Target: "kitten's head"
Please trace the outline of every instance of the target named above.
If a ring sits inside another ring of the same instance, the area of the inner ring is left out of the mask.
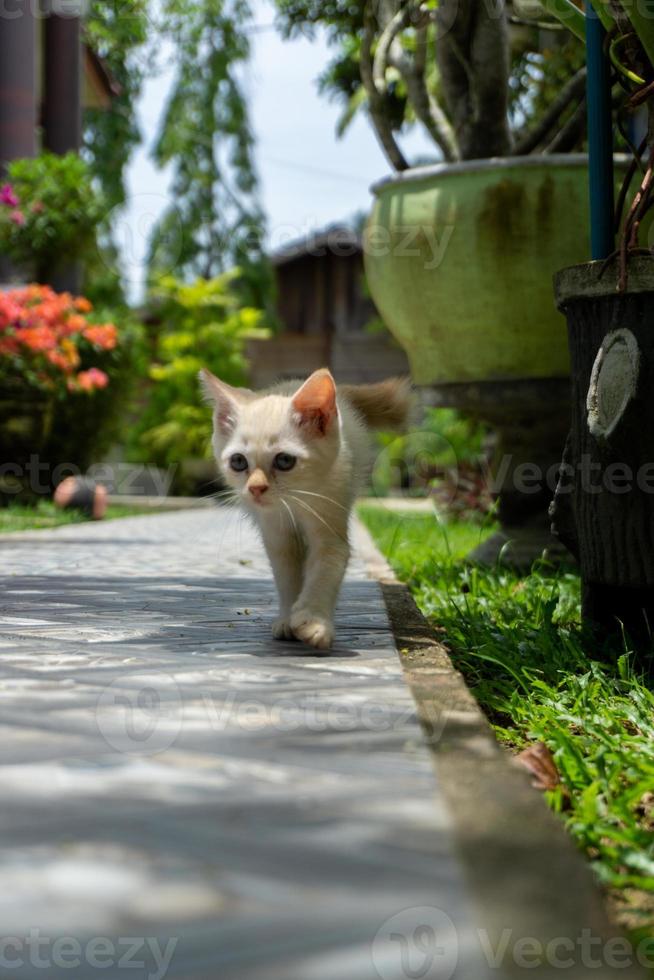
[[[339,424],[335,382],[328,369],[320,369],[314,373],[291,394],[257,394],[247,389],[230,387],[206,370],[200,371],[200,380],[206,395],[214,407],[214,423],[213,446],[216,459],[225,482],[245,504],[255,509],[283,509],[283,499],[295,490],[309,489],[322,482],[339,451]]]

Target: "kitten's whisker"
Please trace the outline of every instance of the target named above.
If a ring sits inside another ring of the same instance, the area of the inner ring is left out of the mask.
[[[288,503],[280,496],[280,501],[288,512],[291,521],[292,529],[295,535],[297,542],[300,543],[301,541],[301,537],[297,523],[294,515]]]
[[[348,512],[348,508],[331,498],[323,494],[315,492],[303,490],[297,489],[299,488],[294,488],[293,492],[302,494],[309,495],[323,499],[333,504],[341,509],[347,513]]]
[[[346,543],[347,543],[347,538],[342,535],[327,522],[323,519],[321,515],[314,510],[307,502],[295,497],[291,494],[288,495],[298,504],[302,506],[324,525],[328,530]]]
[[[238,495],[235,491],[231,490],[223,490],[207,495],[208,499],[220,500],[222,502],[223,500],[230,501],[238,501]]]

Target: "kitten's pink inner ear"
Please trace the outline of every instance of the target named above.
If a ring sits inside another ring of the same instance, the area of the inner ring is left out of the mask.
[[[329,426],[337,415],[336,394],[335,382],[329,371],[321,369],[310,376],[292,399],[292,407],[300,415],[300,424],[310,426],[321,434],[325,434]]]
[[[206,397],[215,405],[215,417],[216,423],[221,432],[228,434],[235,426],[238,407],[237,390],[221,381],[206,369],[202,369],[199,376],[201,385]],[[249,392],[244,389],[244,394]]]

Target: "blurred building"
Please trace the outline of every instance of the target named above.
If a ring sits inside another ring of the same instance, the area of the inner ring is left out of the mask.
[[[345,226],[334,226],[294,242],[271,256],[276,285],[276,307],[281,329],[272,339],[249,341],[250,383],[256,388],[264,387],[278,380],[301,377],[320,367],[329,367],[340,382],[372,382],[392,375],[408,373],[408,364],[404,353],[387,331],[379,327],[379,315],[365,288],[362,241],[359,235]],[[370,328],[377,321],[377,329]]]
[[[102,62],[82,38],[81,21],[82,3],[47,0],[41,12],[35,2],[18,5],[15,15],[0,17],[0,169],[13,159],[33,156],[43,148],[61,154],[81,148],[82,108],[108,108],[116,89]]]

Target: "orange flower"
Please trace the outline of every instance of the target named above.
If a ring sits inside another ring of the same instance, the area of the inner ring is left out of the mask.
[[[26,327],[22,328],[18,331],[17,336],[21,343],[31,350],[41,352],[55,349],[57,345],[57,339],[54,334],[45,324],[32,327]]]
[[[27,367],[39,385],[53,389],[65,383],[68,390],[92,392],[107,385],[110,379],[103,371],[93,367],[75,374],[81,363],[79,343],[82,338],[101,350],[112,350],[118,343],[117,329],[113,324],[89,324],[85,315],[91,308],[90,302],[83,297],[74,297],[67,293],[58,294],[48,286],[31,284],[25,287],[0,293],[0,368],[3,360],[20,373]]]
[[[87,326],[87,322],[84,316],[77,313],[68,316],[66,320],[66,325],[70,330],[71,333],[84,331]]]
[[[83,331],[83,337],[96,346],[106,350],[110,350],[116,347],[117,341],[117,331],[115,325],[110,323],[102,325],[89,325]]]
[[[96,368],[91,368],[78,374],[76,380],[79,390],[91,392],[97,389],[104,388],[108,385],[109,379],[106,373]]]
[[[56,350],[46,352],[46,356],[49,362],[60,370],[65,374],[71,373],[76,364],[71,366],[70,359],[60,351]]]

